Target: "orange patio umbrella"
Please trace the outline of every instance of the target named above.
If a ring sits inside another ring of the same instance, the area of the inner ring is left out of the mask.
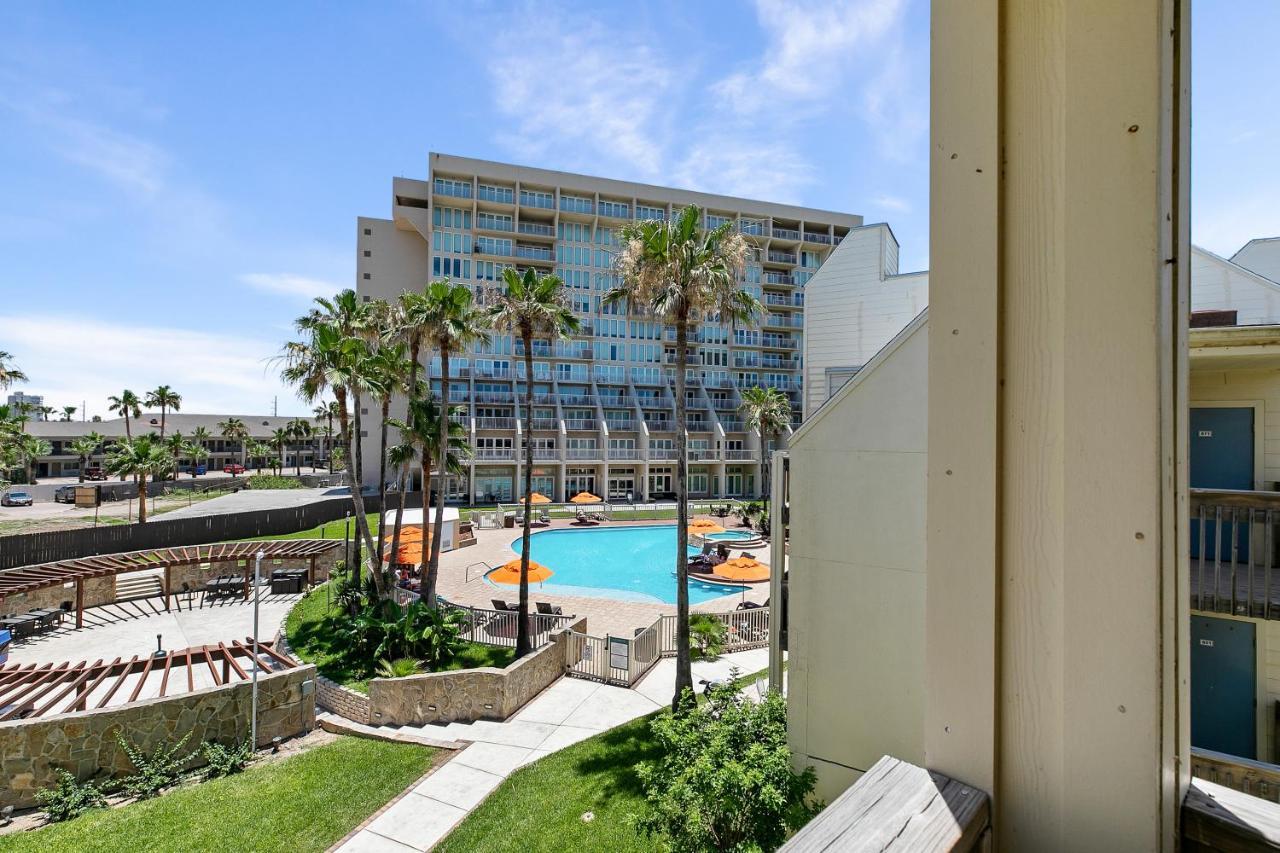
[[[426,561],[427,541],[419,539],[419,540],[406,543],[402,541],[391,562],[398,565],[420,564]],[[389,547],[385,550],[390,551]]]
[[[731,580],[747,582],[757,582],[767,580],[770,574],[770,570],[768,566],[750,557],[739,556],[713,567],[713,574]]]
[[[552,499],[538,492],[535,492],[530,495],[530,503],[535,504],[546,504],[551,502]]]
[[[400,543],[419,541],[430,538],[428,534],[420,527],[415,526],[411,527],[403,527],[400,534]],[[384,543],[391,544],[394,539],[394,533],[387,535],[384,539]]]
[[[589,492],[583,491],[574,496],[569,500],[576,504],[600,503],[603,499]]]
[[[724,532],[725,528],[713,521],[703,518],[697,518],[690,522],[687,529],[689,533],[702,534]]]
[[[521,559],[517,558],[506,563],[489,573],[488,578],[497,583],[519,585],[520,579]],[[549,578],[553,573],[550,569],[533,561],[529,562],[528,576],[529,582],[542,582]]]

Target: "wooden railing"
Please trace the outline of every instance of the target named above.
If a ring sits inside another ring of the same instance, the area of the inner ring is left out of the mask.
[[[1191,751],[1192,776],[1204,780],[1275,803],[1280,803],[1280,766],[1242,758],[1223,753],[1193,747]]]
[[[1192,609],[1280,620],[1280,572],[1276,571],[1277,526],[1280,522],[1280,493],[1275,492],[1192,489],[1190,497],[1190,524],[1191,546],[1189,587]]]

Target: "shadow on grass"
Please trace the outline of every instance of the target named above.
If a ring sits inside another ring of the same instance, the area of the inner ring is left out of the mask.
[[[635,768],[638,763],[657,761],[663,753],[651,732],[650,723],[657,714],[651,714],[596,736],[585,742],[593,746],[580,758],[574,760],[572,766],[579,775],[592,776],[596,781],[596,790],[602,800],[643,798],[644,792]]]

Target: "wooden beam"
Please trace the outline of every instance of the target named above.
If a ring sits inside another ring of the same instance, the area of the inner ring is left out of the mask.
[[[77,629],[83,628],[84,620],[83,621],[84,611],[84,582],[83,578],[77,578],[76,583],[76,594],[75,598],[76,614],[76,625]]]

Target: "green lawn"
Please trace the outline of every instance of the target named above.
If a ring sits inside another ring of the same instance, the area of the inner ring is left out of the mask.
[[[22,853],[83,853],[87,851],[199,851],[222,850],[283,851],[324,851],[429,769],[433,753],[430,748],[354,738],[343,738],[282,761],[260,765],[237,775],[178,789],[158,798],[109,810],[92,812],[72,821],[29,832],[0,837],[0,850]]]
[[[343,539],[349,523],[347,519],[339,519],[322,525],[290,533],[256,537],[244,541],[296,539]],[[366,514],[371,531],[376,535],[376,530],[379,514],[375,512]],[[350,534],[353,540],[358,539],[358,533],[353,519],[350,523]]]
[[[306,662],[314,663],[321,674],[358,692],[367,693],[369,675],[352,667],[342,656],[343,646],[334,632],[335,616],[339,611],[331,598],[331,586],[327,583],[319,586],[297,603],[286,618],[286,632],[290,646],[296,655]],[[462,651],[444,670],[455,670],[490,666],[503,668],[514,660],[514,649],[469,642]]]
[[[649,732],[649,715],[564,749],[514,773],[436,849],[437,853],[482,853],[584,850],[606,850],[616,853],[659,850],[660,846],[636,832],[628,822],[628,814],[639,814],[647,807],[634,768],[638,762],[657,759],[657,746]],[[582,822],[582,814],[593,811],[594,821]]]
[[[600,734],[544,758],[510,775],[478,809],[466,818],[435,850],[441,853],[528,851],[604,850],[623,852],[660,850],[662,846],[633,830],[627,816],[641,814],[648,808],[634,768],[638,762],[658,759],[658,748],[649,730],[654,713]],[[767,675],[767,668],[739,676],[733,683],[739,690]],[[586,811],[595,814],[591,823],[584,823],[581,818]]]

